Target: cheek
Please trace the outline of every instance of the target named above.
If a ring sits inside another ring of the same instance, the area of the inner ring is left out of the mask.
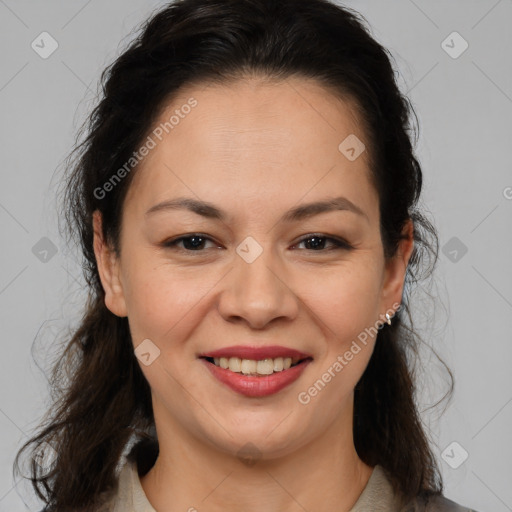
[[[308,299],[308,305],[321,320],[320,324],[325,328],[326,337],[343,346],[355,339],[364,329],[374,325],[378,319],[379,291],[380,293],[378,268],[377,261],[367,260],[361,265],[356,264],[337,269],[324,276],[310,281],[304,289],[304,294]]]
[[[192,272],[188,269],[181,269],[164,264],[151,265],[147,263],[150,258],[146,258],[146,264],[134,262],[129,268],[126,274],[128,281],[125,294],[128,316],[133,337],[136,344],[145,338],[154,339],[158,346],[162,348],[167,344],[169,339],[177,337],[177,333],[183,331],[190,322],[189,318],[194,317],[194,311],[201,308],[202,301],[213,287],[218,278],[210,273]]]
[[[311,287],[308,297],[308,306],[311,310],[316,323],[322,331],[326,343],[318,345],[322,352],[319,356],[317,369],[311,381],[312,387],[305,391],[305,398],[319,396],[323,409],[331,411],[330,414],[334,417],[339,409],[341,403],[348,399],[370,360],[378,331],[379,279],[376,261],[372,267],[368,261],[368,266],[359,268],[355,265],[350,269],[334,272],[326,279],[322,281],[323,286]]]

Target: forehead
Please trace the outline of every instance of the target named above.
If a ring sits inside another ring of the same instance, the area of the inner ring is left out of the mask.
[[[183,88],[165,107],[149,133],[154,143],[153,148],[137,168],[127,199],[142,208],[169,197],[184,194],[204,199],[235,202],[243,200],[254,208],[267,208],[270,200],[276,209],[285,192],[295,203],[306,194],[309,199],[339,192],[350,193],[354,202],[365,203],[375,194],[369,182],[368,155],[364,150],[356,160],[350,161],[339,149],[340,143],[355,134],[360,141],[366,139],[353,103],[335,96],[330,90],[310,79],[292,77],[285,80],[273,81],[252,78],[212,85],[198,84]]]

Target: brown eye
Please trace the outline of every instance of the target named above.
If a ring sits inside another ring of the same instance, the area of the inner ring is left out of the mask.
[[[319,252],[327,252],[321,250],[325,248],[326,241],[331,243],[331,249],[327,249],[330,250],[342,249],[349,250],[354,248],[344,240],[332,237],[325,236],[321,234],[310,234],[299,241],[297,245],[304,243],[306,243],[306,250],[309,250]]]
[[[173,240],[166,241],[162,245],[167,248],[173,248],[175,247],[181,250],[189,251],[194,252],[200,252],[204,249],[204,245],[208,240],[213,242],[210,238],[198,233],[194,233],[189,235],[180,237]],[[183,242],[183,246],[180,247],[178,244]]]

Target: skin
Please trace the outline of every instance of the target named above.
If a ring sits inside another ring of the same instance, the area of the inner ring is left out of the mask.
[[[355,504],[374,469],[362,462],[355,451],[352,432],[353,391],[371,356],[376,338],[371,336],[358,354],[305,406],[296,397],[318,380],[364,329],[384,323],[384,314],[401,302],[405,272],[413,247],[411,222],[395,258],[385,261],[379,229],[378,196],[369,179],[368,150],[351,162],[337,148],[350,133],[366,140],[354,110],[316,82],[297,77],[274,83],[253,77],[223,85],[189,86],[168,105],[157,125],[193,96],[199,103],[150,153],[136,172],[124,204],[119,258],[105,242],[101,233],[101,215],[94,213],[94,245],[107,308],[118,316],[128,317],[134,348],[149,338],[161,353],[150,365],[139,364],[151,387],[160,454],[153,468],[140,480],[144,491],[155,510],[175,512],[194,508],[200,511],[348,511]],[[314,359],[298,380],[280,392],[265,398],[246,398],[216,380],[197,357],[199,353],[237,344],[282,345],[310,353]],[[291,223],[277,221],[289,208],[342,195],[365,212],[333,211]],[[208,201],[227,212],[226,221],[208,219],[186,210],[168,210],[145,216],[145,212],[158,202],[182,196]],[[250,235],[264,250],[256,260],[249,264],[235,252],[238,245]],[[198,232],[210,237],[194,252],[189,240],[173,248],[161,246],[165,240]],[[317,250],[309,237],[313,232],[345,239],[354,249],[335,248],[328,240]],[[258,449],[258,461],[248,466],[236,454],[249,441]]]

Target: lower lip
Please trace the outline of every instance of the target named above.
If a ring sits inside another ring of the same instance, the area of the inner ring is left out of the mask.
[[[236,392],[249,397],[263,397],[275,394],[298,379],[307,366],[312,360],[308,359],[288,369],[265,376],[249,376],[219,367],[203,358],[201,359],[213,376]]]

